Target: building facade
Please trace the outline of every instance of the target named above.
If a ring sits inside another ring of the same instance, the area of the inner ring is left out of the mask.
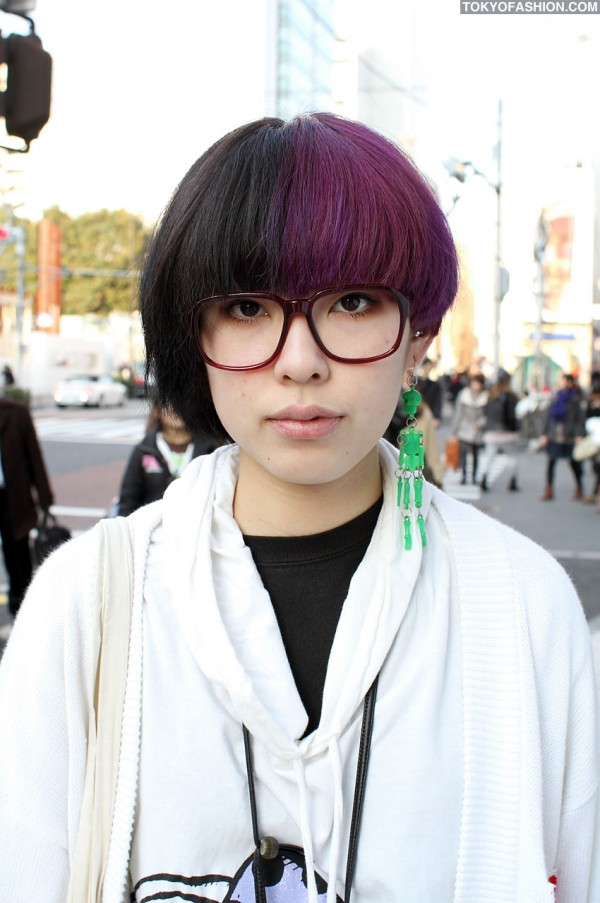
[[[320,110],[331,110],[333,103],[332,86],[336,47],[336,33],[334,25],[334,9],[333,0],[278,0],[275,7],[276,23],[275,64],[275,114],[285,120],[299,113]]]

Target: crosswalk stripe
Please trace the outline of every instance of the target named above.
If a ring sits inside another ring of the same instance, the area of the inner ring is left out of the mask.
[[[100,519],[106,516],[107,508],[72,506],[52,505],[51,509],[51,513],[58,517],[71,517],[96,518]]]
[[[460,500],[469,502],[478,501],[481,497],[482,491],[479,485],[470,483],[471,475],[471,465],[469,460],[467,463],[467,484],[461,484],[462,474],[460,470],[455,471],[447,470],[444,475],[443,484],[444,491],[449,495]],[[491,469],[487,479],[490,486],[497,479],[507,467],[506,456],[501,455],[497,455],[492,462]]]
[[[36,430],[39,438],[45,441],[62,441],[88,443],[134,444],[140,441],[145,432],[146,418],[119,418],[63,420],[57,417],[40,417],[35,419]]]

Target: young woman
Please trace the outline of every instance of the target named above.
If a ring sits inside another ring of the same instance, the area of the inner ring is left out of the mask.
[[[484,456],[481,466],[481,487],[483,491],[488,491],[490,487],[492,465],[500,451],[506,455],[508,486],[509,491],[519,491],[518,478],[518,462],[517,453],[519,438],[519,424],[516,415],[518,400],[516,393],[512,390],[510,374],[500,369],[495,382],[490,389],[484,411],[484,425],[483,440],[485,445]]]
[[[189,462],[201,454],[209,453],[215,448],[217,443],[207,436],[195,437],[181,418],[171,412],[154,408],[150,418],[153,424],[142,441],[133,448],[121,483],[118,502],[118,513],[122,516],[127,516],[144,505],[156,501],[162,497],[168,485],[181,474]]]
[[[554,483],[556,463],[561,459],[567,460],[573,474],[575,482],[573,500],[583,499],[583,464],[572,456],[576,439],[585,436],[584,411],[581,396],[577,390],[574,377],[570,374],[561,373],[558,378],[557,389],[547,409],[540,445],[547,451],[546,484],[541,500],[549,501],[554,499]]]
[[[365,126],[327,114],[311,114],[286,122],[269,118],[238,128],[206,152],[183,178],[157,229],[143,268],[141,299],[148,359],[162,398],[192,429],[207,428],[229,444],[193,461],[159,500],[127,518],[134,554],[131,627],[121,733],[115,756],[114,804],[96,841],[109,837],[107,858],[95,875],[93,899],[107,903],[164,899],[195,901],[455,901],[593,901],[598,899],[598,767],[596,698],[589,631],[572,585],[558,564],[534,544],[421,481],[421,440],[408,423],[400,469],[397,449],[380,439],[392,417],[404,379],[408,385],[457,290],[457,257],[446,223],[427,183],[401,151]],[[0,668],[0,899],[18,903],[61,903],[87,836],[81,826],[88,734],[114,700],[96,696],[97,647],[92,643],[103,571],[98,527],[55,553],[38,572]]]
[[[468,461],[470,455],[472,464],[471,477],[472,484],[477,482],[479,455],[484,446],[483,439],[483,433],[485,422],[485,410],[488,399],[488,393],[485,387],[485,377],[480,373],[475,373],[470,376],[468,385],[463,388],[457,396],[451,431],[459,440],[459,466],[462,471],[461,483],[466,485]]]

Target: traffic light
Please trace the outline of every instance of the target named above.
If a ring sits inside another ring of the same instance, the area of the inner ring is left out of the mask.
[[[7,134],[22,138],[28,146],[37,137],[49,118],[50,112],[52,60],[49,54],[43,49],[41,40],[32,32],[27,36],[12,34],[5,38],[0,37],[1,61],[6,63],[7,68],[6,81],[6,90],[0,93],[0,115],[4,115]]]

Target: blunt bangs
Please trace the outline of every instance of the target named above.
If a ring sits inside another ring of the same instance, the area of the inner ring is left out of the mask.
[[[220,139],[190,168],[175,192],[155,230],[145,255],[140,283],[140,307],[145,338],[148,373],[154,377],[159,403],[174,409],[195,432],[207,431],[221,440],[227,438],[212,403],[205,366],[198,355],[190,329],[190,314],[201,298],[245,290],[272,290],[295,298],[321,288],[361,283],[382,283],[396,288],[410,300],[410,328],[435,334],[456,293],[458,281],[457,254],[447,223],[431,188],[409,158],[398,147],[365,126],[326,112],[296,117],[288,122],[270,117],[245,125]]]

